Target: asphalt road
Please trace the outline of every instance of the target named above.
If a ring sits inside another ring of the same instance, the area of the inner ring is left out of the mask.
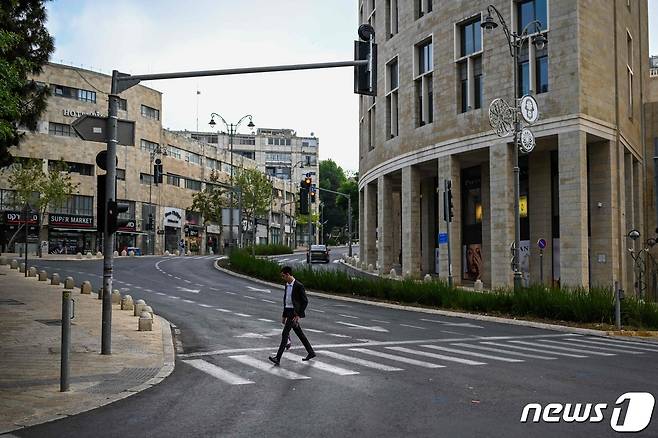
[[[87,413],[14,432],[15,436],[34,437],[92,436],[96,437],[297,436],[347,436],[386,437],[409,436],[491,437],[617,436],[609,424],[617,397],[628,392],[649,392],[658,398],[658,344],[601,338],[378,307],[311,296],[303,328],[319,356],[308,364],[300,361],[305,352],[294,335],[292,351],[284,355],[280,368],[272,367],[267,358],[279,343],[282,291],[218,272],[211,257],[147,257],[116,260],[115,287],[142,299],[179,328],[183,351],[178,353],[175,371],[159,385],[128,398]],[[602,422],[519,422],[527,403],[607,403]],[[100,285],[101,263],[96,261],[34,262],[48,270]],[[658,421],[655,417],[647,429],[635,436],[658,436]]]
[[[348,249],[345,245],[338,247],[329,247],[330,262],[328,263],[315,262],[309,265],[306,263],[306,252],[296,252],[293,254],[287,254],[268,257],[272,260],[275,261],[281,265],[288,265],[294,268],[310,266],[313,270],[334,270],[338,269],[342,270],[346,269],[339,261],[343,255],[348,255]],[[353,255],[358,255],[359,251],[358,245],[352,245]]]

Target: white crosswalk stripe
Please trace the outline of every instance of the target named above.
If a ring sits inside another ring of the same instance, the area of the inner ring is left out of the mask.
[[[272,363],[259,360],[247,355],[237,355],[228,357],[245,365],[250,366],[264,372],[291,380],[299,380],[310,379],[310,377],[296,373],[272,364]]]
[[[562,341],[561,340],[561,344],[568,346],[572,346],[578,348],[583,347],[589,349],[600,350],[614,352],[618,353],[635,354],[645,354],[641,351],[634,351],[613,346],[601,346],[589,344],[584,345],[576,341],[566,340],[566,339]]]
[[[456,357],[416,350],[411,349],[403,347],[385,347],[391,350],[433,358],[453,362],[455,362],[467,365],[485,365],[486,363]]]
[[[359,372],[335,366],[325,363],[316,359],[311,360],[303,363],[304,366],[307,366],[342,376],[359,374]],[[300,361],[302,360],[302,356],[297,355],[290,353],[286,353],[285,357],[286,356],[291,359],[294,359]]]
[[[553,357],[537,355],[508,350],[498,348],[488,347],[479,345],[460,343],[454,343],[450,345],[457,346],[467,348],[471,348],[486,351],[494,352],[508,355],[547,360],[553,360],[558,358]]]
[[[550,352],[550,349],[555,349],[563,351],[567,351],[577,353],[581,353],[590,355],[607,356],[612,356],[616,355],[612,353],[594,352],[596,351],[585,350],[581,348],[570,348],[557,345],[545,344],[546,343],[512,340],[510,342],[544,348],[549,350],[545,350],[545,352]]]
[[[422,345],[422,347],[436,350],[449,352],[457,354],[467,355],[477,357],[494,360],[513,363],[518,362],[525,362],[521,359],[516,359],[503,357],[480,353],[473,352],[469,351],[437,346],[433,345],[425,344],[427,345]]]
[[[392,371],[403,371],[403,369],[390,366],[371,361],[366,360],[350,356],[345,355],[331,351],[327,350],[317,351],[317,355],[330,357],[339,360],[356,364],[365,367],[389,372]]]
[[[350,350],[365,354],[379,357],[395,361],[428,368],[443,368],[446,366],[433,363],[411,359],[406,357],[390,354],[368,349],[360,348],[351,348]]]
[[[603,341],[603,337],[601,341],[598,340],[577,338],[572,341],[583,342],[581,343],[600,345],[607,345],[626,348],[627,349],[654,352],[658,352],[658,348],[652,348],[650,345],[638,343],[632,343],[623,341],[611,340],[607,340]]]
[[[184,360],[183,362],[209,375],[227,383],[233,385],[253,384],[255,382],[241,377],[213,364],[201,359],[194,359],[192,360]]]
[[[484,344],[502,347],[516,349],[524,351],[536,352],[541,353],[546,353],[545,349],[532,348],[528,347],[524,347],[516,345],[512,345],[496,342],[485,341],[481,343]],[[572,354],[568,353],[558,352],[551,351],[550,354],[560,356],[576,358],[585,358],[588,357],[584,355]]]

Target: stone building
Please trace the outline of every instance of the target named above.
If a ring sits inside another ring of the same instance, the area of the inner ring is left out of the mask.
[[[489,123],[488,105],[497,97],[513,103],[515,85],[520,96],[531,94],[538,103],[540,119],[530,128],[537,141],[533,152],[520,155],[521,270],[527,283],[538,283],[543,266],[543,283],[573,286],[609,285],[618,280],[629,292],[634,289],[634,266],[628,248],[638,251],[643,240],[656,234],[655,204],[647,167],[651,145],[642,133],[648,69],[647,0],[588,1],[584,0],[497,0],[460,2],[445,0],[364,0],[359,3],[360,22],[374,25],[378,47],[377,97],[360,97],[360,257],[368,263],[376,264],[383,273],[393,268],[417,277],[425,272],[447,278],[448,264],[446,237],[450,240],[454,282],[468,284],[479,278],[490,288],[512,285],[511,248],[515,235],[512,137],[497,137]],[[532,25],[516,66],[501,25],[490,31],[481,28],[490,2],[499,10],[511,31],[520,33],[525,25],[536,19],[542,23],[539,30]],[[448,237],[443,215],[443,191],[445,179],[451,180],[455,214]],[[549,40],[544,47],[534,47],[530,38],[541,34]],[[626,237],[632,228],[640,231],[642,238],[635,242]],[[541,255],[536,242],[544,238],[548,244]],[[518,84],[513,84],[513,68],[518,71]]]
[[[185,239],[188,249],[199,253],[220,252],[230,239],[229,209],[224,209],[223,224],[208,223],[197,213],[190,210],[193,194],[204,188],[213,172],[218,178],[217,184],[230,186],[230,153],[221,145],[212,145],[163,129],[161,120],[162,104],[161,92],[139,85],[123,91],[118,118],[135,121],[134,146],[119,145],[117,149],[117,200],[130,204],[129,212],[124,216],[131,222],[116,233],[116,250],[137,247],[144,253],[176,252],[180,239]],[[107,144],[81,140],[70,124],[83,114],[106,116],[110,76],[87,70],[56,64],[48,64],[36,80],[51,88],[52,94],[35,133],[28,133],[18,147],[11,150],[13,156],[41,159],[45,170],[56,161],[64,160],[80,190],[63,206],[52,206],[45,218],[36,218],[47,225],[46,233],[39,236],[35,226],[31,226],[28,244],[31,250],[46,240],[50,252],[78,252],[95,251],[102,248],[96,228],[97,173],[105,173],[96,166],[96,156]],[[256,231],[258,244],[269,242],[292,244],[295,211],[294,194],[297,189],[282,179],[272,177],[273,199],[269,217],[259,220]],[[14,205],[7,170],[0,175],[1,250],[14,250],[16,245],[6,246],[18,227],[20,206]],[[239,236],[249,242],[254,229],[251,224],[242,227],[235,212],[233,241],[237,242]],[[241,168],[258,168],[257,161],[235,154],[233,161],[235,173]],[[161,159],[164,172],[163,184],[153,184],[153,161]],[[149,229],[149,215],[153,216],[154,229]],[[19,234],[14,242],[25,242]]]

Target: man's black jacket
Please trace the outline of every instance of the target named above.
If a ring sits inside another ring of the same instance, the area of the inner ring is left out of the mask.
[[[305,310],[307,306],[308,301],[304,285],[298,280],[295,279],[292,289],[292,301],[295,315],[301,318],[305,318]],[[284,312],[285,310],[285,293],[287,285],[284,285]]]

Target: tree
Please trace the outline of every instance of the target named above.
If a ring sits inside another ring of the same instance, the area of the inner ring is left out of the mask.
[[[255,221],[258,216],[262,216],[268,213],[271,207],[273,192],[272,184],[267,176],[256,169],[240,169],[235,179],[235,185],[241,192],[242,204],[242,208],[247,219],[254,224],[252,246],[252,255],[255,255],[256,235],[256,226]]]
[[[33,80],[28,80],[28,75],[37,75],[41,73],[45,64],[54,48],[54,41],[45,27],[46,13],[43,0],[3,0],[0,6],[0,168],[12,164],[13,158],[9,153],[9,148],[18,145],[24,135],[18,128],[35,131],[40,114],[45,110],[49,89],[38,84]]]
[[[53,165],[48,172],[44,172],[42,161],[33,159],[20,159],[12,165],[8,179],[11,188],[15,191],[14,198],[14,204],[23,206],[27,204],[34,210],[38,212],[41,218],[40,229],[40,240],[45,240],[46,236],[45,216],[50,208],[65,204],[80,184],[73,182],[66,163],[61,160]],[[39,249],[40,256],[42,255]]]
[[[226,197],[226,189],[218,185],[219,177],[214,169],[210,175],[209,179],[203,191],[195,193],[192,198],[192,204],[190,209],[201,214],[204,221],[204,225],[210,222],[220,225],[220,239],[223,228],[222,226],[222,209],[228,205],[228,201]]]
[[[349,195],[351,201],[352,213],[352,231],[353,233],[359,228],[354,225],[358,224],[359,204],[358,173],[357,172],[354,177],[346,179],[341,185],[338,191]],[[347,198],[340,196],[337,200],[337,206],[347,212],[347,206],[348,202]]]
[[[347,209],[347,203],[344,208],[339,206],[336,199],[341,197],[331,193],[320,191],[321,200],[324,205],[323,214],[323,219],[326,223],[322,230],[331,230],[337,227],[341,228],[346,225]],[[321,189],[336,191],[340,191],[340,187],[346,180],[345,171],[332,160],[329,159],[320,161],[319,168],[319,185]]]

